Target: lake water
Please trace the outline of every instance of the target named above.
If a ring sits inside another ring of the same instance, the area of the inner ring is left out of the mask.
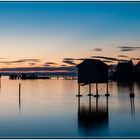
[[[77,80],[9,80],[8,77],[1,77],[0,94],[0,138],[39,138],[117,138],[140,137],[140,83],[134,83],[135,98],[131,100],[129,96],[130,92],[130,86],[126,84],[118,84],[115,82],[109,82],[109,92],[111,96],[107,98],[104,96],[106,92],[106,86],[103,84],[99,85],[99,93],[101,96],[97,99],[92,96],[91,98],[87,96],[88,92],[88,86],[81,87],[81,94],[83,95],[80,99],[75,95],[78,93],[77,88]],[[19,101],[19,93],[18,84],[21,83],[21,98]],[[92,89],[92,93],[95,94],[95,88],[93,84]],[[97,119],[96,114],[98,110],[99,117]]]

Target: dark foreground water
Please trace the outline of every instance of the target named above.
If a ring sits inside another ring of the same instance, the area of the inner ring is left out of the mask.
[[[77,80],[27,80],[23,81],[17,80],[9,80],[8,77],[1,77],[0,96],[0,138],[17,138],[15,137],[22,138],[73,138],[104,137],[110,138],[139,137],[140,139],[140,83],[134,83],[135,93],[135,98],[131,100],[129,96],[130,92],[130,86],[127,84],[118,84],[114,82],[109,82],[109,92],[111,95],[108,99],[104,95],[106,92],[106,88],[104,84],[99,86],[99,94],[101,95],[98,100],[94,97],[89,98],[87,95],[88,93],[88,86],[81,87],[81,94],[84,96],[79,99],[75,96],[77,93]],[[21,84],[21,98],[19,101],[19,94],[18,87],[19,81]],[[95,94],[94,85],[92,87],[92,93]]]

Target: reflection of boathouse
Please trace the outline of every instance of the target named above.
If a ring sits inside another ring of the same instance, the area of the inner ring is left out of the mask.
[[[108,97],[106,97],[106,101],[105,105],[101,106],[99,104],[99,98],[96,98],[96,102],[94,106],[92,103],[94,102],[91,103],[91,96],[89,96],[89,104],[90,105],[86,106],[82,104],[80,104],[80,97],[78,97],[78,124],[79,130],[81,133],[80,129],[81,131],[82,129],[82,134],[84,130],[85,134],[89,135],[90,136],[104,136],[108,134],[108,116],[109,118],[108,109]]]

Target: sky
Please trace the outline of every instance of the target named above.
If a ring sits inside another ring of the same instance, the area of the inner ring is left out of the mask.
[[[0,68],[3,69],[9,68],[10,70],[13,68],[44,67],[48,70],[53,70],[50,68],[60,68],[60,71],[66,70],[62,67],[70,67],[74,66],[82,61],[86,58],[94,58],[102,60],[108,64],[112,64],[117,63],[121,60],[126,60],[133,59],[133,62],[136,63],[140,60],[140,2],[0,2]]]

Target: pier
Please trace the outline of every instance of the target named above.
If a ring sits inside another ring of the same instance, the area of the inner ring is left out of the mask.
[[[26,80],[30,80],[45,79],[58,79],[71,80],[75,80],[78,78],[75,76],[62,76],[64,75],[60,76],[54,76],[48,75],[50,76],[43,74],[44,75],[40,75],[33,73],[27,73],[21,74],[23,73],[18,73],[16,74],[10,74],[9,77],[10,80],[19,80],[17,79]]]

